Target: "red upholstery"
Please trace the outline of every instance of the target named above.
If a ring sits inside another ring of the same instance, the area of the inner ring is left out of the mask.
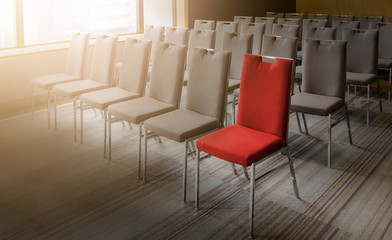
[[[263,62],[261,56],[246,54],[244,60],[242,71],[240,93],[238,108],[238,123],[225,128],[200,138],[196,143],[198,149],[222,159],[245,166],[250,166],[253,162],[278,149],[285,144],[288,122],[288,111],[290,100],[291,74],[292,68],[292,60],[284,59],[277,59],[272,63]]]

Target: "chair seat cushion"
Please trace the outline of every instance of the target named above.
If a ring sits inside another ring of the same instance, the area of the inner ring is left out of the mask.
[[[48,75],[37,77],[31,79],[31,84],[36,87],[38,87],[44,89],[52,88],[54,85],[74,81],[80,80],[80,78],[76,76],[74,76],[64,73],[60,73],[58,74]]]
[[[78,80],[80,81],[75,81],[67,83],[60,84],[53,87],[53,90],[56,94],[70,98],[73,98],[82,94],[85,93],[102,89],[109,87],[107,85],[93,80]]]
[[[257,160],[281,148],[284,144],[284,140],[277,136],[267,133],[262,132],[236,124],[219,130],[202,137],[196,141],[197,148],[207,153],[224,160],[245,166],[249,166]]]
[[[140,96],[136,93],[127,91],[127,90],[118,87],[114,87],[112,88],[108,88],[83,94],[80,96],[80,100],[84,103],[95,108],[99,108],[99,109],[103,110],[112,104],[128,100],[139,97]]]
[[[108,112],[121,119],[134,124],[138,124],[152,117],[172,111],[176,109],[176,107],[170,104],[165,103],[149,97],[142,97],[122,102],[113,104],[108,107]]]
[[[304,92],[293,95],[291,101],[291,105],[290,107],[293,111],[325,116],[337,110],[345,104],[344,100],[340,98],[328,96],[305,93]]]
[[[392,67],[392,59],[378,59],[378,68],[388,68]]]
[[[234,91],[236,89],[240,87],[240,80],[234,79],[229,79],[228,88],[228,93],[230,93]]]
[[[301,65],[297,66],[296,67],[295,74],[295,78],[298,79],[302,79],[303,71],[303,66]]]
[[[185,141],[185,140],[215,129],[220,127],[219,119],[212,117],[204,115],[185,109],[181,109],[174,111],[151,118],[145,121],[145,127],[157,134],[176,141],[181,142]]]
[[[377,80],[377,75],[375,74],[359,73],[347,72],[346,75],[346,84],[361,85],[367,85]]]

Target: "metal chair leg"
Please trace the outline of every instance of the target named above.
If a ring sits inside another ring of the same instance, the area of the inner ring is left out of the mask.
[[[331,148],[332,140],[331,136],[332,124],[332,116],[333,115],[329,114],[329,118],[328,133],[328,168],[330,168],[331,164]]]
[[[57,130],[57,102],[56,95],[54,92],[54,101],[53,99],[54,105],[54,125],[55,123],[54,129]]]
[[[377,80],[378,85],[379,97],[379,102],[380,112],[383,112],[382,103],[382,91],[380,87],[380,79]]]
[[[367,117],[366,122],[367,126],[369,126],[370,116],[370,84],[368,84],[367,87]]]
[[[243,169],[245,177],[247,180],[250,180],[248,172],[246,167],[244,166],[243,165]]]
[[[81,100],[80,102],[80,142],[82,145],[83,141],[83,104]]]
[[[196,149],[196,161],[195,184],[195,210],[198,210],[199,206],[199,180],[200,162],[200,153],[199,149]]]
[[[111,142],[112,138],[111,140],[111,124],[112,116],[109,112],[108,114],[108,156],[110,161],[111,159],[111,144],[112,146]]]
[[[389,70],[389,80],[388,95],[388,101],[392,100],[391,99],[391,86],[392,72],[392,66]]]
[[[234,174],[237,175],[238,175],[238,173],[236,169],[236,167],[234,163],[231,163],[233,171]]]
[[[250,200],[249,213],[249,217],[250,223],[249,221],[250,226],[249,231],[249,237],[252,238],[253,238],[253,230],[254,212],[254,192],[255,174],[255,164],[252,164],[251,167],[250,185]]]
[[[104,111],[104,116],[105,114],[104,119],[104,158],[106,158],[106,153],[107,137],[107,126],[108,122],[107,115],[107,108],[105,108]]]
[[[147,132],[147,128],[144,128],[144,162],[143,167],[144,171],[143,176],[143,182],[146,182],[147,180],[147,134],[148,136]],[[140,124],[142,124],[141,122]]]
[[[138,142],[138,160],[137,165],[138,179],[141,179],[141,161],[142,155],[141,157],[142,151],[141,147],[142,145],[142,139],[143,133],[142,124],[139,124]]]
[[[236,120],[236,112],[235,108],[236,98],[234,95],[234,93],[233,93],[232,108],[232,124],[235,124]]]
[[[300,133],[303,133],[301,125],[299,116],[298,112],[295,112],[298,125],[298,126]]]
[[[187,180],[187,166],[188,150],[188,141],[185,141],[185,149],[184,158],[183,175],[183,201],[185,204],[186,200]]]
[[[290,170],[292,178],[293,185],[296,198],[300,199],[299,198],[299,194],[297,184],[294,168],[293,166],[293,162],[291,158],[291,153],[289,148],[287,148],[287,155],[289,163]]]
[[[305,115],[303,112],[302,115],[305,131],[306,135],[309,135],[308,130],[307,124],[306,120]]]
[[[351,145],[353,144],[352,139],[351,129],[349,117],[349,113],[348,110],[347,105],[345,106],[346,118],[348,131],[349,141]]]
[[[78,141],[77,140],[76,135],[76,115],[77,101],[76,96],[73,100],[73,107],[74,123],[74,142]]]

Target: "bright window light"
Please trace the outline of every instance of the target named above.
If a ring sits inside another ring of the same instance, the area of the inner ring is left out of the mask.
[[[6,48],[15,47],[16,45],[15,21],[15,5],[14,0],[0,0],[0,48]]]
[[[24,27],[24,35],[25,45],[27,45],[63,41],[68,40],[72,32],[107,33],[118,34],[133,33],[137,33],[137,7],[136,0],[44,0],[23,0]]]
[[[174,2],[176,1],[170,0],[144,0],[143,2],[144,14],[144,25],[163,26],[173,26],[174,22],[174,9],[175,11]]]

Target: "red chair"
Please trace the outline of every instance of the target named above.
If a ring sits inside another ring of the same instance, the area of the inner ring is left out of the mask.
[[[298,199],[299,197],[294,170],[287,141],[287,135],[289,114],[292,59],[286,59],[276,58],[273,63],[265,62],[264,57],[255,55],[246,54],[244,58],[241,80],[240,94],[238,108],[238,119],[237,124],[232,125],[204,136],[196,142],[197,149],[196,152],[197,158],[195,200],[195,208],[198,209],[199,197],[199,171],[200,151],[203,151],[218,158],[247,167],[251,167],[250,186],[250,237],[253,237],[254,195],[255,169],[255,165],[265,160],[273,154],[286,150],[289,163],[295,194]]]

